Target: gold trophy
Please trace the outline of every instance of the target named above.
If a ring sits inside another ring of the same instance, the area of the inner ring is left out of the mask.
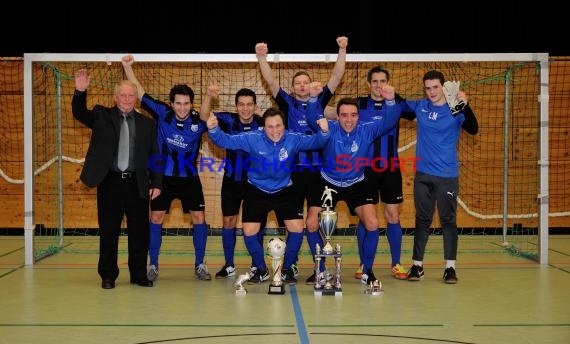
[[[336,211],[332,210],[333,206],[332,192],[337,193],[337,191],[326,186],[321,198],[323,200],[322,209],[319,213],[319,220],[320,230],[325,242],[322,250],[317,243],[314,257],[315,265],[315,276],[314,295],[333,295],[338,296],[342,295],[341,276],[341,262],[342,256],[340,244],[336,244],[334,248],[331,243],[332,235],[336,227],[338,217]],[[328,270],[324,271],[320,271],[320,263],[322,259],[326,259],[327,257],[334,258],[335,264],[335,273]]]
[[[281,274],[282,266],[282,259],[285,253],[286,243],[281,239],[277,237],[269,239],[267,246],[267,252],[271,260],[272,274],[272,278],[270,283],[269,288],[268,294],[285,294],[284,284],[282,280]]]

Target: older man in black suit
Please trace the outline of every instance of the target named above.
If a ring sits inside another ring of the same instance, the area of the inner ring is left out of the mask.
[[[91,111],[87,109],[87,89],[89,85],[89,77],[86,70],[79,70],[75,76],[75,91],[72,101],[73,116],[82,123],[93,130],[80,179],[89,187],[97,186],[97,203],[100,240],[100,252],[98,266],[98,272],[102,279],[102,289],[113,289],[119,273],[117,260],[120,229],[123,217],[127,216],[128,246],[128,264],[131,283],[146,287],[152,287],[154,283],[146,278],[146,269],[149,235],[149,198],[154,199],[161,193],[163,173],[149,169],[149,158],[159,153],[156,138],[157,133],[154,121],[142,115],[135,110],[137,95],[137,86],[128,81],[122,81],[116,86],[114,94],[115,106],[110,108],[96,104]]]

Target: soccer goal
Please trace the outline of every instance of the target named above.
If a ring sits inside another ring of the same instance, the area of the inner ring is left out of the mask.
[[[480,130],[476,136],[462,135],[458,145],[460,164],[460,179],[458,225],[461,235],[470,237],[469,243],[460,242],[460,249],[477,251],[498,249],[526,255],[545,265],[548,260],[548,179],[549,175],[548,132],[548,83],[549,71],[548,54],[348,54],[344,78],[329,106],[344,96],[367,96],[366,73],[371,67],[380,66],[390,71],[392,84],[400,95],[409,99],[424,97],[422,75],[433,68],[442,71],[448,80],[459,80],[479,121]],[[24,54],[24,121],[25,236],[26,264],[30,264],[44,256],[56,252],[65,245],[65,235],[97,234],[96,191],[86,187],[78,180],[91,132],[72,118],[71,101],[74,90],[74,72],[85,67],[92,78],[88,93],[88,107],[98,104],[113,106],[112,94],[115,83],[124,78],[121,62],[122,54]],[[244,86],[257,92],[258,114],[275,105],[261,76],[255,54],[135,54],[134,71],[149,94],[168,103],[169,88],[180,83],[191,85],[196,95],[194,105],[198,109],[208,84],[218,84],[222,90],[219,100],[214,106],[214,111],[235,111],[234,94]],[[274,73],[284,90],[290,90],[293,74],[300,70],[307,70],[313,79],[327,83],[337,54],[272,54],[268,59]],[[200,173],[206,199],[206,218],[210,228],[221,228],[220,192],[222,172],[205,168]],[[412,234],[414,225],[413,184],[413,165],[403,164],[404,202],[401,208],[401,223],[407,234]],[[415,153],[416,124],[402,119],[400,123],[399,151],[401,157],[413,157]],[[165,229],[186,229],[188,221],[178,206],[173,206],[164,225]],[[225,153],[211,144],[205,134],[200,154],[221,161]],[[338,228],[348,228],[355,222],[344,208],[339,208]],[[432,225],[435,234],[440,230],[437,218]]]

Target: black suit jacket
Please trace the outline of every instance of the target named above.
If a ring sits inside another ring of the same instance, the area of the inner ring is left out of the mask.
[[[76,91],[72,100],[72,110],[74,118],[93,130],[80,179],[89,187],[97,186],[106,176],[113,166],[117,153],[121,119],[119,110],[117,106],[110,108],[96,104],[92,110],[87,110],[87,92]],[[156,125],[154,120],[146,117],[137,112],[134,117],[136,129],[134,164],[140,198],[149,198],[149,187],[162,188],[162,181],[163,173],[153,171],[148,167],[149,158],[153,155],[159,154]]]

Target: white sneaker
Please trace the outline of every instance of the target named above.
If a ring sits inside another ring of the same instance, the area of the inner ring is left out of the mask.
[[[211,280],[211,276],[206,265],[203,263],[201,264],[195,268],[195,276],[200,280]]]
[[[156,281],[158,278],[159,272],[157,266],[153,265],[150,265],[147,270],[147,279],[151,281]]]

